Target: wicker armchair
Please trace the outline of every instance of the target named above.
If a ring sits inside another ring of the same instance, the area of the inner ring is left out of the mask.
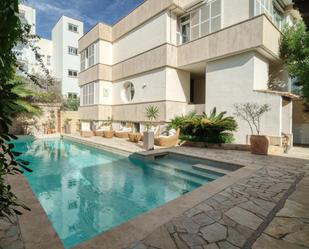
[[[114,132],[114,136],[120,138],[127,138],[129,137],[129,133],[132,133],[132,128],[130,127],[125,128],[127,127],[123,128],[124,129],[120,130]]]
[[[167,136],[159,136],[156,138],[155,139],[155,145],[163,147],[172,147],[176,146],[178,141],[180,130],[179,128],[178,128],[175,135]]]
[[[104,131],[109,131],[113,128],[110,126],[103,126],[94,131],[95,136],[102,136],[104,135]]]

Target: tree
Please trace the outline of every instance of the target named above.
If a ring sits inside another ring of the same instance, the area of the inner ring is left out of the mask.
[[[246,102],[248,103],[236,104],[234,105],[235,111],[234,115],[242,119],[247,122],[250,128],[251,132],[251,134],[254,134],[254,129],[259,136],[260,133],[260,120],[263,115],[264,114],[269,111],[270,111],[270,106],[267,104],[263,104],[261,105],[257,103],[252,103]]]
[[[307,103],[309,103],[309,33],[306,29],[305,23],[302,20],[291,26],[286,26],[283,30],[283,34],[280,41],[280,55],[289,73],[292,78],[297,78],[298,82],[297,86],[298,85],[301,89],[301,93]]]
[[[21,154],[14,150],[14,145],[9,143],[12,139],[18,138],[9,132],[9,126],[12,125],[12,119],[19,113],[38,111],[35,106],[29,104],[28,98],[32,95],[31,91],[24,88],[24,85],[15,78],[16,68],[23,72],[23,68],[17,59],[17,52],[13,49],[19,45],[27,46],[31,47],[47,77],[49,75],[48,71],[43,65],[41,57],[32,42],[36,37],[30,34],[31,26],[27,24],[22,24],[19,18],[18,0],[1,0],[0,3],[0,89],[0,218],[5,218],[9,220],[12,215],[17,214],[21,214],[19,207],[30,210],[19,201],[12,191],[10,186],[7,181],[6,174],[14,174],[21,173],[25,170],[30,171],[32,170],[28,167],[29,163],[23,160],[15,158]],[[25,72],[23,73],[36,84],[39,85],[37,78]]]
[[[62,101],[61,110],[64,111],[78,111],[78,109],[80,105],[80,100],[77,96],[76,98],[71,97],[67,97],[69,98],[64,98]]]

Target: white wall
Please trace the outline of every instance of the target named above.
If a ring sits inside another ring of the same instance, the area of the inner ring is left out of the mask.
[[[267,68],[265,64],[268,64],[253,52],[250,52],[207,63],[206,74],[206,112],[209,113],[216,106],[218,111],[227,111],[229,115],[233,115],[235,111],[233,106],[235,103],[256,102],[260,104],[269,104],[272,110],[264,115],[261,121],[261,133],[268,135],[279,136],[281,135],[281,118],[282,98],[276,95],[254,92],[253,89],[255,82],[267,79],[268,70],[260,70]],[[238,130],[235,134],[235,143],[246,143],[246,135],[251,134],[249,127],[245,121],[237,119],[238,125]],[[260,75],[256,75],[258,71]],[[265,85],[265,82],[260,83]]]
[[[52,32],[53,54],[53,58],[54,57],[52,61],[54,76],[55,77],[58,79],[62,80],[62,75],[63,61],[62,57],[63,45],[63,37],[62,26],[60,22],[59,22],[53,27]]]
[[[252,0],[222,0],[223,20],[223,24],[222,26],[223,28],[240,22],[250,18],[250,1]]]
[[[53,45],[51,40],[46,40],[48,39],[41,38],[36,45],[38,48],[39,46],[39,51],[38,51],[42,57],[42,60],[46,69],[48,69],[51,75],[53,74],[52,66],[53,54]],[[42,73],[42,69],[39,64],[36,67],[36,72],[38,73]],[[51,63],[49,66],[47,63],[47,59],[49,55],[51,59]]]
[[[53,63],[56,77],[62,80],[62,94],[66,95],[69,93],[74,93],[79,94],[80,90],[78,83],[78,78],[68,76],[68,69],[80,71],[80,55],[72,55],[68,53],[68,46],[78,48],[78,41],[83,35],[83,23],[77,20],[64,16],[63,15],[54,27],[52,31],[53,48],[54,54],[54,58]],[[74,32],[68,30],[68,24],[70,23],[78,26],[78,33]]]
[[[292,134],[292,120],[293,106],[292,101],[288,101],[284,100],[282,102],[282,132],[288,134]]]
[[[139,27],[138,29],[131,32],[129,34],[113,43],[113,62],[114,64],[124,60],[158,46],[162,44],[167,42],[167,32],[168,14],[164,13],[150,20],[145,24]]]
[[[190,95],[190,73],[187,71],[178,70],[170,68],[166,68],[166,99],[168,100],[184,102],[189,102]]]
[[[27,65],[27,69],[26,67],[24,68],[27,72],[31,74],[35,73],[36,69],[36,59],[34,53],[30,47],[28,46],[23,47],[19,46],[20,47],[16,48],[20,54],[18,56],[18,60],[21,61]],[[31,27],[30,34],[36,34],[36,13],[35,9],[25,5],[19,4],[19,12],[24,14],[24,18],[21,18],[21,21],[26,23],[30,25]]]
[[[113,83],[105,81],[100,81],[99,84],[99,92],[95,94],[99,95],[98,96],[98,104],[109,105],[113,104],[112,103],[113,89]]]
[[[133,99],[131,103],[136,103],[154,101],[160,101],[165,100],[166,96],[165,89],[166,91],[166,69],[159,69],[142,74],[119,81],[113,83],[113,89],[112,94],[113,104],[123,104],[128,103],[122,99],[121,95],[123,88],[124,83],[128,82],[132,82],[134,86],[135,90],[135,94]]]
[[[113,47],[112,43],[106,41],[100,40],[98,43],[98,50],[99,51],[95,52],[95,56],[98,56],[98,60],[95,61],[98,61],[100,63],[108,65],[112,65],[113,63],[113,51],[112,47]]]

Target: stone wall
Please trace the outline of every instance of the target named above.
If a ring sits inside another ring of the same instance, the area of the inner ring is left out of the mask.
[[[10,132],[17,135],[30,135],[39,136],[44,134],[47,132],[47,128],[45,124],[47,123],[49,119],[54,121],[55,127],[54,132],[58,132],[59,130],[59,126],[60,122],[59,117],[60,108],[60,104],[38,104],[42,111],[42,115],[38,117],[30,117],[23,115],[21,115],[14,120],[13,124],[10,128]]]
[[[80,119],[79,112],[77,111],[61,111],[60,115],[61,131],[62,133],[66,132],[64,130],[64,122],[66,119],[70,119],[71,121],[70,120],[71,133],[74,133],[79,132],[80,128]]]

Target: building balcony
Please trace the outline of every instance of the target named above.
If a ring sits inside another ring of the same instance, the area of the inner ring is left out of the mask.
[[[178,46],[177,57],[177,65],[181,68],[193,64],[205,61],[209,61],[245,52],[252,50],[256,50],[271,60],[275,60],[279,59],[279,42],[281,33],[268,18],[265,14],[253,18],[231,26],[223,29],[182,45]]]

